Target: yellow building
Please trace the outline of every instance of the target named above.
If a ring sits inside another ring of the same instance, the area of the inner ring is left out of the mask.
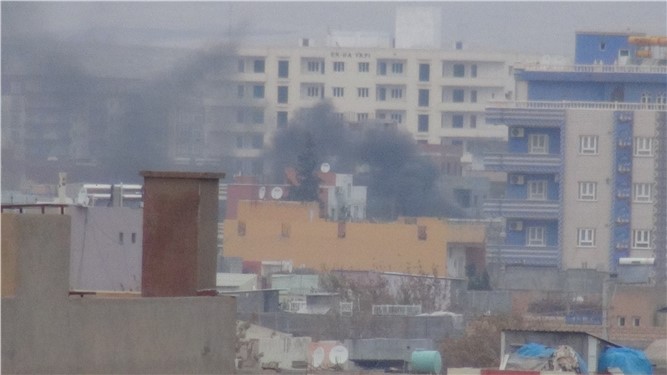
[[[224,255],[257,261],[272,260],[292,260],[294,267],[305,267],[318,270],[326,269],[374,270],[413,273],[431,273],[435,270],[439,276],[465,277],[465,265],[474,263],[479,271],[484,267],[484,256],[485,226],[481,223],[442,220],[434,218],[408,218],[389,223],[351,222],[337,222],[320,219],[318,204],[280,201],[239,201],[237,219],[225,221]]]

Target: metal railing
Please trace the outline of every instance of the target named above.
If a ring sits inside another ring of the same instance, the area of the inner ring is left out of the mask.
[[[591,65],[561,65],[539,64],[527,64],[518,66],[517,69],[522,69],[526,71],[549,72],[563,72],[586,73],[630,73],[653,74],[667,74],[667,66],[655,65],[603,65],[599,64]]]
[[[634,103],[612,102],[594,102],[572,101],[492,101],[487,103],[487,108],[518,109],[589,109],[612,110],[624,111],[631,110],[646,110],[667,111],[667,104],[663,103]]]
[[[52,213],[55,211],[62,215],[66,214],[65,213],[65,209],[69,206],[68,204],[46,203],[40,204],[28,204],[16,205],[12,204],[8,205],[2,205],[0,209],[2,213],[8,212],[21,213],[39,213],[43,214]]]
[[[410,316],[417,315],[421,314],[422,309],[422,305],[372,305],[372,315],[382,315],[405,316]]]
[[[558,201],[540,200],[524,200],[502,199],[490,199],[483,203],[483,211],[488,214],[495,217],[539,218],[550,219],[557,219],[560,205]]]
[[[487,248],[487,261],[492,263],[515,264],[519,264],[545,266],[557,266],[559,262],[558,248],[553,246],[536,247],[532,247],[513,245],[489,245]]]

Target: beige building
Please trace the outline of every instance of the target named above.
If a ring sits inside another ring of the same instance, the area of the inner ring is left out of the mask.
[[[237,73],[230,82],[224,82],[222,95],[205,103],[205,124],[202,136],[193,138],[173,138],[172,157],[176,160],[191,160],[195,157],[211,162],[215,160],[215,152],[210,152],[213,158],[202,155],[202,150],[217,146],[210,143],[216,137],[228,139],[226,145],[235,149],[232,153],[236,160],[233,173],[258,174],[263,168],[258,159],[264,147],[271,142],[271,136],[276,130],[286,127],[298,109],[310,107],[323,100],[330,101],[341,118],[354,124],[376,121],[395,124],[413,134],[418,142],[433,144],[465,143],[472,139],[506,140],[506,130],[501,127],[486,125],[484,111],[487,101],[512,98],[514,88],[513,65],[520,61],[526,61],[529,57],[506,53],[483,53],[464,50],[406,49],[383,47],[320,47],[297,46],[276,48],[241,48],[238,52]],[[171,134],[180,134],[176,128]]]
[[[485,223],[464,221],[450,221],[431,218],[408,218],[394,222],[384,223],[328,221],[318,218],[318,203],[283,202],[279,201],[239,201],[237,219],[225,221],[225,240],[224,255],[258,261],[291,261],[295,268],[304,267],[319,270],[325,269],[368,270],[431,274],[435,271],[440,276],[465,278],[465,266],[475,264],[477,270],[483,270],[485,263],[484,259]]]

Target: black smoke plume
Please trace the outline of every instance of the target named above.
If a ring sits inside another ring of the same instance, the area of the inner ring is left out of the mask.
[[[400,216],[460,217],[462,213],[459,208],[445,200],[437,185],[439,171],[430,159],[420,155],[416,143],[410,134],[393,127],[387,127],[382,124],[367,123],[358,128],[349,127],[335,113],[331,103],[324,102],[309,108],[300,110],[288,127],[277,132],[274,138],[272,148],[266,155],[267,163],[272,162],[275,182],[282,182],[285,167],[296,165],[298,155],[302,148],[308,131],[312,134],[318,161],[330,163],[334,171],[340,173],[350,173],[355,175],[355,184],[368,186],[367,216],[371,218],[392,220]]]

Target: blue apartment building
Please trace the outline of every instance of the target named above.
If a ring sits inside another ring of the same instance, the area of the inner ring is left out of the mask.
[[[485,169],[508,173],[505,198],[485,202],[484,210],[488,217],[505,219],[500,244],[487,244],[488,263],[535,265],[571,269],[589,268],[613,273],[619,265],[634,261],[654,263],[658,278],[665,276],[665,245],[667,241],[666,146],[667,134],[665,113],[667,109],[667,38],[628,33],[577,32],[574,65],[565,66],[539,65],[524,66],[516,69],[516,101],[491,103],[486,110],[487,122],[508,126],[508,147],[506,153],[486,155]]]

